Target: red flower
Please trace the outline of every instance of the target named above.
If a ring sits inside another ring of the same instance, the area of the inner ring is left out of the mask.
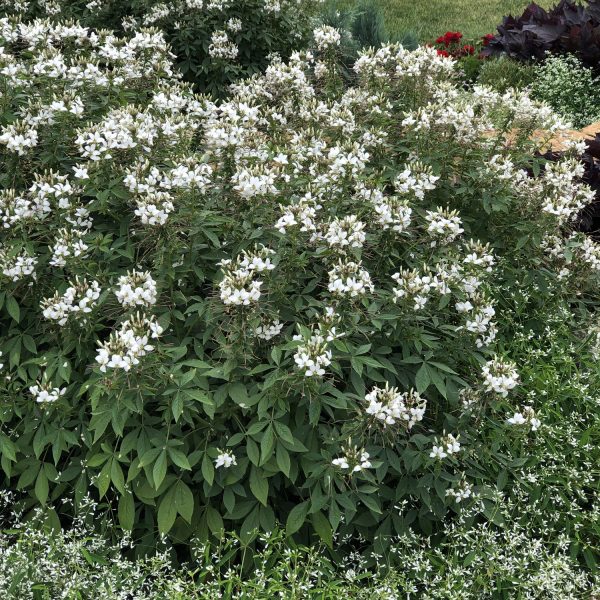
[[[446,45],[448,45],[452,43],[457,43],[462,39],[463,35],[461,32],[455,32],[447,31],[444,37],[445,37]]]
[[[471,45],[464,45],[462,49],[462,53],[464,54],[473,55],[475,51],[475,48]]]
[[[441,36],[436,39],[436,43],[439,44],[445,43],[445,37],[443,36]]]
[[[491,41],[495,38],[494,34],[493,34],[489,33],[491,34],[487,34],[482,38],[483,44],[483,46],[488,46]]]
[[[437,49],[437,54],[440,56],[446,57],[450,57],[450,53],[448,51],[444,50]]]

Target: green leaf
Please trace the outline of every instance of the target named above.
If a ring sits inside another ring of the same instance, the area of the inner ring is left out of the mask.
[[[282,444],[278,442],[276,452],[276,460],[278,468],[288,477],[290,476],[290,457],[288,452]]]
[[[228,389],[228,392],[231,398],[239,405],[248,403],[248,394],[246,388],[242,383],[237,382],[230,385]]]
[[[111,463],[111,479],[114,485],[121,494],[125,493],[125,484],[123,472],[121,467],[117,460],[113,459]]]
[[[265,463],[269,460],[273,453],[275,438],[273,427],[270,424],[263,434],[261,442],[261,456],[260,463],[261,465]]]
[[[135,504],[133,496],[128,490],[119,498],[118,507],[118,518],[120,526],[125,530],[130,531],[133,529],[135,518]]]
[[[253,466],[251,470],[249,482],[251,491],[263,506],[267,505],[268,490],[269,488],[268,480],[265,478],[260,470]]]
[[[7,296],[6,301],[6,307],[8,312],[12,319],[18,323],[20,322],[20,310],[19,306],[17,302],[13,296]]]
[[[174,487],[174,499],[177,512],[189,523],[191,523],[194,507],[194,500],[192,492],[188,486],[183,481],[179,480]]]
[[[159,455],[154,464],[153,471],[153,476],[155,489],[159,490],[158,489],[164,480],[167,470],[167,454],[165,450],[162,450]]]
[[[191,466],[187,457],[183,452],[173,447],[169,447],[168,452],[171,459],[173,463],[183,469],[187,470],[191,470]]]
[[[48,498],[49,492],[49,487],[48,480],[44,471],[44,469],[40,469],[36,481],[34,491],[37,498],[41,504],[45,504]]]
[[[260,462],[259,452],[258,445],[250,438],[248,438],[246,446],[247,454],[250,460],[254,465],[258,466]]]
[[[174,499],[174,492],[173,494],[174,486],[163,497],[160,503],[157,516],[159,531],[164,534],[168,533],[174,524],[177,514],[177,510]]]
[[[207,506],[206,515],[207,524],[212,533],[216,535],[221,533],[224,529],[224,525],[223,520],[221,516],[217,510],[211,506]]]
[[[286,523],[286,532],[288,536],[292,535],[300,529],[304,523],[309,509],[309,501],[304,501],[294,507],[289,514]]]
[[[415,383],[416,387],[418,393],[422,393],[428,388],[431,383],[430,373],[428,367],[426,363],[423,363],[417,372],[415,379]]]
[[[215,471],[213,463],[208,455],[204,454],[202,461],[201,467],[202,475],[209,485],[213,485]]]
[[[332,540],[332,529],[330,524],[328,520],[324,514],[320,511],[311,515],[311,520],[316,532],[324,543],[331,549],[333,545]]]

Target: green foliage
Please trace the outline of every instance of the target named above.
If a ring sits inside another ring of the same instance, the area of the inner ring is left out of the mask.
[[[478,83],[492,88],[500,92],[504,92],[510,88],[519,89],[523,89],[529,86],[533,81],[536,76],[535,67],[532,65],[504,57],[498,58],[491,58],[481,61],[481,66],[478,77]]]
[[[162,549],[157,555],[129,561],[122,557],[127,543],[113,544],[89,526],[94,514],[87,510],[68,533],[52,531],[39,515],[28,523],[13,522],[0,538],[0,585],[6,600],[63,598],[67,600],[109,600],[132,597],[142,600],[212,600],[219,597],[264,600],[277,597],[287,600],[334,600],[341,596],[355,600],[387,600],[411,595],[416,589],[424,597],[439,600],[487,600],[519,597],[552,600],[592,596],[598,592],[598,582],[587,574],[569,555],[560,539],[552,538],[520,518],[503,528],[460,523],[450,528],[443,538],[435,540],[409,533],[401,538],[389,540],[385,557],[379,557],[376,565],[371,567],[358,555],[330,557],[326,547],[319,545],[290,547],[284,533],[279,529],[261,538],[258,549],[247,548],[235,535],[225,534],[215,546],[195,546],[192,561],[178,568],[174,566],[168,550]],[[391,568],[385,561],[391,557],[401,568]],[[3,507],[5,515],[10,508],[9,503]]]
[[[570,55],[550,56],[539,66],[535,67],[535,76],[531,88],[534,97],[547,103],[559,114],[565,119],[573,123],[576,128],[582,128],[600,119],[600,79],[591,68],[583,65],[576,56]]]

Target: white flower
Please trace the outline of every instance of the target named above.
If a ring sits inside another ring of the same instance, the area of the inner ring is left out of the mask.
[[[507,396],[509,391],[515,388],[519,382],[519,376],[514,364],[497,359],[489,360],[482,369],[482,373],[484,377],[484,388],[489,392],[494,392],[499,394],[503,397]]]
[[[133,270],[126,275],[119,277],[118,282],[119,287],[115,292],[118,302],[126,307],[143,306],[151,306],[155,304],[157,300],[157,292],[156,283],[149,272],[141,272]]]
[[[314,30],[313,34],[318,50],[324,51],[340,45],[341,39],[341,35],[339,31],[331,26],[324,25]]]
[[[221,450],[219,454],[215,460],[215,468],[228,468],[234,465],[237,465],[236,457],[231,450],[225,451]]]

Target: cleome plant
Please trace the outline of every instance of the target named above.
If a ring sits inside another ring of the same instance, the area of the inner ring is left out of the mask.
[[[519,92],[498,93],[483,87],[464,90],[453,61],[426,47],[411,52],[395,44],[362,53],[355,64],[356,82],[348,88],[337,63],[340,33],[328,25],[315,30],[314,50],[271,62],[264,74],[234,85],[231,98],[220,103],[196,94],[174,74],[168,46],[158,29],[141,29],[124,38],[69,22],[0,18],[0,191],[0,353],[0,462],[4,484],[18,490],[17,503],[25,513],[44,505],[51,524],[70,519],[89,494],[145,547],[154,547],[162,534],[176,544],[219,537],[223,530],[236,530],[244,544],[281,524],[300,542],[358,539],[375,548],[414,527],[430,536],[447,517],[477,503],[477,518],[498,523],[496,484],[523,466],[545,423],[507,342],[515,332],[499,312],[510,311],[524,321],[536,308],[578,301],[582,311],[600,273],[600,251],[589,239],[570,232],[569,224],[594,196],[579,180],[581,144],[572,143],[560,161],[546,163],[538,152],[564,127],[551,110]]]
[[[73,19],[96,29],[108,29],[128,36],[143,28],[156,27],[163,32],[174,56],[174,64],[186,80],[193,82],[198,91],[216,96],[225,95],[231,83],[259,72],[267,67],[271,54],[287,58],[295,48],[305,46],[311,30],[311,23],[323,0],[171,0],[167,2],[158,0],[0,0],[0,16],[9,16],[31,20],[35,18],[48,18],[58,23]]]

